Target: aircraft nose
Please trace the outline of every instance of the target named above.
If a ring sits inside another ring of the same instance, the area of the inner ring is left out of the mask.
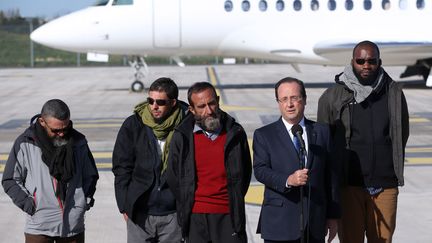
[[[71,14],[60,17],[56,19],[52,20],[33,31],[30,35],[31,40],[39,44],[53,48],[67,51],[78,52],[82,51],[83,45],[87,43],[83,39],[83,37],[88,36],[88,26],[86,25],[88,16],[87,11],[83,10]]]
[[[57,22],[60,20],[54,20],[41,26],[32,32],[30,35],[31,40],[39,44],[41,44],[50,47],[62,49],[62,44],[65,44],[65,32],[67,28],[66,24],[62,26],[62,25]],[[63,22],[65,21],[60,21]]]
[[[43,44],[47,42],[46,39],[47,34],[44,28],[42,26],[34,30],[30,35],[30,39],[34,42],[41,44]]]

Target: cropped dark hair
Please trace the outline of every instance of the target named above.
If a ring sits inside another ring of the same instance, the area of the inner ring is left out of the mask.
[[[306,93],[305,87],[303,81],[300,80],[296,78],[290,77],[285,77],[277,82],[275,86],[275,96],[277,101],[278,99],[278,89],[281,84],[286,83],[297,83],[300,87],[300,93],[303,98],[307,98]]]
[[[178,92],[178,87],[175,82],[171,79],[167,77],[163,77],[156,79],[151,85],[148,91],[153,91],[164,92],[166,93],[169,99],[178,99],[178,95],[179,91]]]
[[[66,120],[70,118],[70,112],[69,108],[66,104],[66,103],[59,99],[51,99],[46,102],[43,106],[41,112],[41,116],[44,118],[52,117],[62,121]]]
[[[193,105],[192,102],[191,98],[192,94],[201,92],[208,89],[212,90],[214,97],[217,97],[217,94],[215,89],[213,85],[207,82],[195,82],[188,90],[188,95],[187,93],[189,105]]]

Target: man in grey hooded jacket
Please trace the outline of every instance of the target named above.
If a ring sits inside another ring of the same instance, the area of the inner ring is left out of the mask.
[[[404,185],[403,171],[404,165],[405,148],[409,134],[409,121],[407,105],[402,89],[382,68],[379,49],[375,43],[368,41],[362,41],[355,46],[350,66],[346,66],[344,72],[335,77],[336,84],[325,91],[319,100],[318,111],[318,122],[324,122],[330,125],[334,143],[335,158],[339,160],[343,167],[341,204],[342,208],[342,215],[339,227],[339,238],[342,243],[351,243],[364,242],[365,233],[369,242],[391,242],[396,224],[396,218],[398,187]]]
[[[94,201],[93,196],[96,189],[96,183],[99,177],[94,160],[84,136],[73,128],[68,106],[62,101],[57,98],[46,102],[42,108],[41,114],[34,116],[31,120],[30,126],[16,139],[7,161],[2,180],[2,186],[15,205],[28,214],[24,231],[26,243],[51,243],[55,242],[70,243],[84,243],[84,213],[93,206]]]

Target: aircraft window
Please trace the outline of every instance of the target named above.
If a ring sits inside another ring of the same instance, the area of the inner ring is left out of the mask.
[[[225,1],[224,7],[227,12],[231,12],[233,8],[233,4],[232,1],[228,0],[229,1]]]
[[[416,3],[417,9],[424,9],[425,5],[425,4],[424,0],[417,0]]]
[[[319,9],[319,2],[316,0],[312,0],[311,3],[311,10],[316,11]]]
[[[282,0],[278,0],[276,3],[276,9],[279,11],[283,11],[284,9],[284,1]]]
[[[391,6],[390,1],[391,0],[383,0],[382,3],[382,8],[385,10],[389,10]]]
[[[371,0],[364,0],[364,4],[362,5],[364,5],[364,9],[366,10],[370,10],[372,8],[372,4]]]
[[[329,0],[328,3],[328,9],[332,11],[336,9],[336,1],[334,0]]]
[[[352,0],[346,0],[345,2],[345,6],[346,10],[352,10],[354,6],[354,4]]]
[[[266,11],[267,9],[267,2],[265,0],[261,0],[259,3],[259,9],[262,11]]]
[[[245,11],[249,11],[250,9],[250,2],[246,0],[244,0],[242,3],[242,9]]]
[[[300,0],[295,0],[293,3],[293,7],[295,11],[297,11],[301,10],[302,6],[302,4]]]
[[[407,9],[407,0],[400,0],[399,3],[399,8],[402,9]]]
[[[103,6],[108,5],[106,4],[110,1],[108,0],[99,0],[93,5],[96,6]]]
[[[133,0],[114,0],[112,5],[131,5],[133,4]]]

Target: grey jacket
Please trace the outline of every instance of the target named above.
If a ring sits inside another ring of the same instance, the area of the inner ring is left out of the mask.
[[[348,160],[349,156],[348,150],[350,145],[351,129],[351,112],[349,106],[354,100],[353,93],[344,83],[339,81],[339,74],[335,78],[336,84],[325,91],[319,99],[317,121],[330,124],[331,132],[333,137],[335,158],[341,161],[341,165],[346,165]],[[388,74],[384,72],[383,81],[388,83],[388,109],[390,120],[390,136],[392,141],[393,163],[399,186],[404,186],[404,179],[403,175],[404,171],[405,147],[409,136],[409,115],[406,100],[401,87],[398,83],[394,82]],[[346,175],[341,178],[345,179],[342,183],[346,182],[347,170],[346,166],[343,169]]]
[[[75,162],[75,172],[73,177],[68,183],[68,188],[65,201],[63,202],[55,196],[54,183],[54,178],[50,175],[48,166],[42,160],[42,152],[37,142],[34,138],[34,133],[31,126],[22,134],[17,138],[7,160],[2,180],[2,184],[5,191],[12,200],[14,204],[27,213],[27,218],[24,232],[31,234],[41,234],[50,236],[69,237],[80,233],[84,231],[84,214],[92,205],[93,198],[96,188],[96,183],[98,179],[98,174],[95,163],[84,136],[73,146]]]

